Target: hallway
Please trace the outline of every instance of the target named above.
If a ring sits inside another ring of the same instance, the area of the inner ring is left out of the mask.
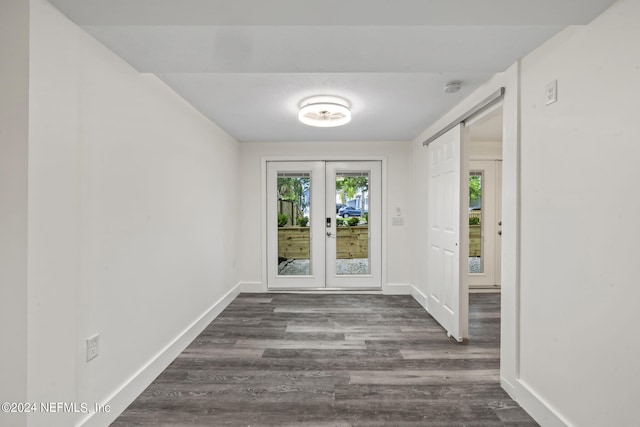
[[[499,382],[499,353],[500,307],[498,294],[471,294],[470,299],[470,340],[468,344],[458,344],[447,337],[441,328],[411,296],[288,294],[241,294],[138,398],[116,421],[112,426],[266,426],[464,426],[532,426],[537,425],[501,388]]]

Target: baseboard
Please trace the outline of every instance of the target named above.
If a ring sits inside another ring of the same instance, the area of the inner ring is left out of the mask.
[[[413,297],[424,309],[428,311],[427,308],[427,303],[428,299],[426,295],[421,291],[413,285],[411,285],[410,293]]]
[[[571,425],[539,395],[534,391],[523,381],[516,379],[516,386],[515,388],[516,398],[514,398],[523,409],[541,425],[547,427],[566,427]]]
[[[389,283],[382,286],[382,291],[384,295],[410,295],[412,286],[411,284],[403,284]]]
[[[267,289],[265,285],[261,282],[240,282],[238,285],[240,292],[245,293],[266,293]]]
[[[478,288],[470,287],[469,289],[469,293],[473,294],[480,293],[499,293],[501,292],[501,288],[492,287],[490,288]]]
[[[412,284],[397,284],[393,283],[391,284],[386,284],[382,286],[382,293],[385,295],[407,295],[411,294]],[[265,293],[269,291],[262,282],[240,282],[238,286],[241,293]],[[308,290],[305,291],[295,290],[278,289],[277,292],[298,292],[311,293],[314,291]],[[318,291],[318,293],[331,293],[331,290],[322,291]],[[349,290],[348,292],[357,292],[357,288],[353,290]],[[362,291],[368,293],[378,293],[381,291],[374,292]],[[337,291],[338,293],[345,291]]]
[[[239,295],[241,286],[238,284],[215,303],[164,348],[160,351],[117,389],[111,396],[100,404],[110,406],[110,412],[91,413],[77,424],[84,427],[103,426],[108,425],[114,421],[153,381],[222,311]]]
[[[387,295],[407,295],[411,294],[412,284],[397,284],[393,283],[391,284],[386,284],[382,286],[382,294]],[[262,282],[240,282],[238,285],[241,293],[265,293],[269,291]],[[358,289],[342,290],[307,290],[293,289],[289,290],[285,289],[277,289],[276,292],[280,292],[323,293],[327,294],[330,293],[359,292]],[[380,291],[360,291],[363,293],[379,294],[381,292]]]
[[[517,394],[515,386],[503,376],[500,376],[500,380],[501,386],[505,391],[513,400],[517,401]]]

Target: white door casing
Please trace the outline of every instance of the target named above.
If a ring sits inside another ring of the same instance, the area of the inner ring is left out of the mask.
[[[501,271],[502,269],[502,186],[502,160],[495,161],[496,177],[496,222],[497,227],[496,234],[495,261],[494,265],[495,271],[495,281],[497,289],[501,287],[502,279]]]
[[[429,172],[428,179],[428,222],[427,285],[428,289],[427,310],[445,329],[449,335],[459,341],[468,338],[468,287],[465,278],[468,274],[460,269],[468,267],[468,217],[460,212],[468,212],[468,186],[460,184],[468,182],[468,164],[465,139],[467,134],[464,125],[460,124],[429,144],[428,149]]]

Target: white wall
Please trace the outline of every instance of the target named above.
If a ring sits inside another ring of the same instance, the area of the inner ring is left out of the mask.
[[[239,144],[189,106],[156,77],[138,73],[77,27],[44,0],[31,0],[29,163],[29,237],[28,398],[33,401],[108,403],[114,405],[113,413],[92,418],[88,424],[104,425],[171,360],[170,355],[181,349],[180,337],[203,316],[236,285],[235,243]],[[84,420],[84,414],[33,415],[29,425],[67,425]],[[85,338],[100,333],[100,355],[92,361],[85,363]]]
[[[640,289],[637,276],[640,200],[636,176],[640,159],[638,120],[640,115],[640,3],[636,0],[621,0],[588,26],[569,29],[522,60],[521,74],[522,220],[521,239],[521,344],[520,377],[523,384],[545,402],[568,424],[577,426],[638,425],[637,404],[640,400],[640,369],[637,356],[640,351],[638,336]],[[558,79],[558,102],[545,107],[545,84]]]
[[[239,246],[243,249],[239,261],[239,276],[240,282],[256,284],[266,289],[262,256],[266,244],[263,240],[261,201],[264,183],[262,173],[263,158],[268,157],[326,160],[366,158],[386,158],[386,172],[382,178],[387,180],[382,187],[386,189],[384,211],[387,232],[383,239],[387,246],[383,250],[383,256],[386,251],[386,276],[383,271],[383,285],[406,285],[411,283],[410,266],[410,232],[412,219],[409,213],[411,184],[409,171],[410,159],[410,144],[406,142],[362,142],[247,143],[241,143],[241,192],[243,196],[241,200]],[[405,226],[391,226],[391,219],[396,207],[401,208],[405,221]]]
[[[29,58],[29,4],[21,0],[3,0],[0,4],[0,238],[0,357],[0,402],[24,402],[27,398],[26,378],[27,328],[27,161],[28,139],[28,80]],[[0,412],[0,425],[26,426],[26,417]]]
[[[485,160],[502,159],[502,141],[487,141],[473,140],[473,138],[470,142],[469,158],[472,160]]]

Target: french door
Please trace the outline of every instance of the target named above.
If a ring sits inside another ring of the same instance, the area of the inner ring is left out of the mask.
[[[269,289],[381,289],[381,164],[377,161],[304,161],[300,162],[267,162],[267,284]]]
[[[501,218],[502,168],[502,160],[475,160],[470,162],[470,172],[469,185],[470,189],[469,230],[469,289],[499,289],[501,281]]]

